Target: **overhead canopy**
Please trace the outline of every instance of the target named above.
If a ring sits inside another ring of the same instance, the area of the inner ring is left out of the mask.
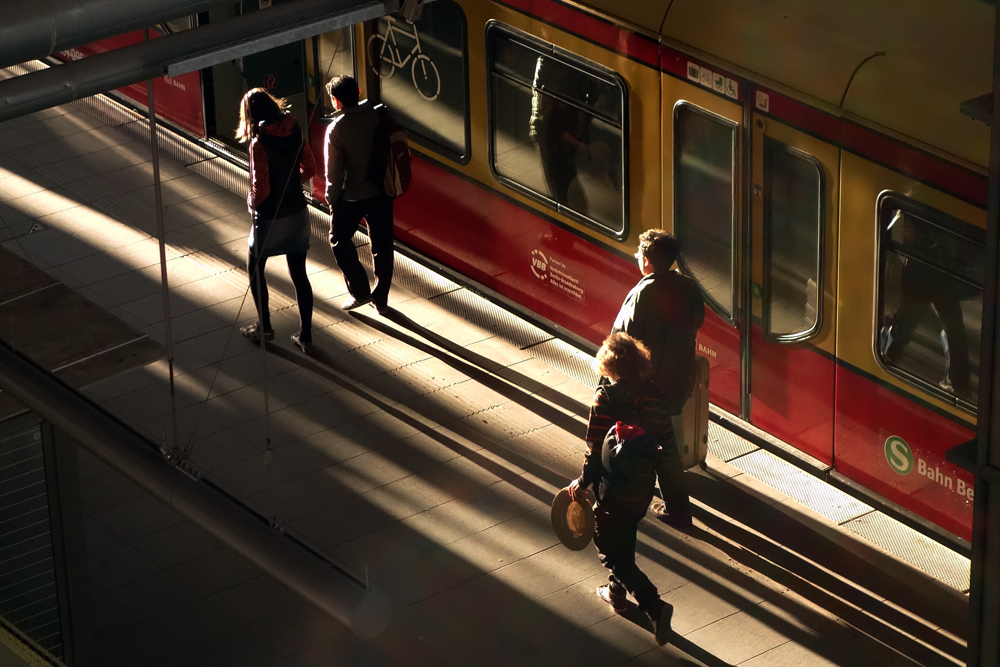
[[[230,4],[220,0],[3,0],[2,20],[0,24],[0,68],[44,57],[77,46],[115,35],[198,13],[220,4]]]
[[[385,4],[380,0],[294,0],[268,9],[159,38],[10,79],[0,82],[0,121],[8,119],[169,73],[174,75],[189,71],[379,17],[385,15]]]

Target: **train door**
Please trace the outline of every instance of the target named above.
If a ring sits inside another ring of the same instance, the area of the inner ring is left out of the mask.
[[[711,368],[711,402],[737,415],[741,415],[741,351],[743,341],[740,333],[741,267],[739,248],[742,234],[742,104],[743,82],[731,75],[694,61],[679,53],[663,49],[661,60],[662,74],[663,210],[682,246],[681,269],[699,281],[706,303],[706,320],[698,336],[699,353],[708,358]]]
[[[750,344],[744,352],[748,354],[750,422],[829,465],[833,463],[837,254],[839,147],[835,144],[840,120],[756,86],[749,93],[747,104],[752,106],[750,241],[751,250],[750,293]]]
[[[239,102],[245,91],[257,87],[267,88],[274,95],[285,98],[290,104],[291,111],[299,121],[300,127],[307,129],[305,47],[304,42],[300,40],[219,64],[211,68],[211,94],[205,102],[211,106],[209,136],[225,144],[236,145],[235,132],[239,122]],[[280,4],[289,0],[272,0],[268,3],[241,3],[237,5],[214,8],[209,11],[209,21],[214,23],[245,13],[256,11],[268,11],[273,4]]]

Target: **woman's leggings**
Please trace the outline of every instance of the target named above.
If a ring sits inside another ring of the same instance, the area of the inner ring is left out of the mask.
[[[306,270],[306,253],[294,253],[286,255],[289,274],[294,287],[300,318],[300,339],[306,342],[311,342],[311,328],[313,305],[313,293]],[[248,257],[247,268],[251,293],[258,313],[261,330],[268,331],[272,329],[270,320],[268,290],[265,277],[265,268],[267,257],[257,258],[251,250]]]

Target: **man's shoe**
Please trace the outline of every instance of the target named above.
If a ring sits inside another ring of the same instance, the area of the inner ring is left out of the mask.
[[[295,345],[299,347],[306,355],[314,354],[315,348],[311,341],[305,341],[301,340],[301,334],[298,332],[291,335],[291,339]]]
[[[393,311],[392,310],[387,303],[382,302],[378,302],[373,300],[372,303],[373,306],[379,315],[386,316]]]
[[[623,593],[616,593],[612,588],[611,584],[604,584],[596,589],[597,594],[607,603],[612,606],[613,610],[619,614],[624,614],[628,609],[627,598],[627,594]]]
[[[688,514],[673,514],[666,510],[665,506],[659,506],[654,509],[654,513],[659,520],[664,523],[679,530],[683,530],[690,529],[693,525],[692,515]]]
[[[673,612],[673,606],[661,600],[657,600],[646,612],[652,623],[653,629],[657,643],[661,645],[666,643],[671,633],[671,623]]]
[[[344,302],[343,302],[342,306],[343,310],[348,311],[355,309],[368,303],[372,300],[370,296],[360,300],[352,296]]]

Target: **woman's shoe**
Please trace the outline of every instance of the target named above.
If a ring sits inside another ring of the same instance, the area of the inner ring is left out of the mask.
[[[291,335],[291,339],[295,345],[299,347],[306,355],[314,354],[315,348],[311,341],[305,341],[301,340],[301,334],[298,332]]]

